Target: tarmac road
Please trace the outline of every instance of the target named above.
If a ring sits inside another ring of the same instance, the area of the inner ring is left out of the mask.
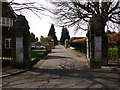
[[[95,88],[104,88],[104,90],[109,90],[107,89],[115,90],[119,90],[120,83],[119,82],[119,78],[118,71],[113,71],[105,69],[105,70],[94,69],[90,69],[87,64],[87,59],[86,61],[85,57],[78,57],[68,50],[66,49],[62,46],[57,46],[56,48],[52,50],[52,51],[47,57],[40,61],[30,70],[26,72],[12,76],[7,77],[2,79],[2,86],[3,90],[6,88],[12,88],[10,89],[17,88],[29,89],[31,88],[35,89],[44,88],[70,88],[68,89],[72,88],[87,89],[87,90]]]

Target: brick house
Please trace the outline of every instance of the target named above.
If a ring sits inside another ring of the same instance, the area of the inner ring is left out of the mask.
[[[12,30],[13,22],[16,18],[17,15],[15,14],[13,10],[9,4],[10,3],[5,2],[1,2],[0,0],[0,3],[2,3],[2,16],[0,16],[0,27],[2,27],[2,57],[11,57],[12,55],[12,42],[13,44],[12,39],[12,35],[13,37],[12,32],[15,32]]]

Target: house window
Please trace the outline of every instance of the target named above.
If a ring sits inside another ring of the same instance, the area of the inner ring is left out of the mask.
[[[6,18],[2,17],[2,24],[5,25],[5,19]]]
[[[6,25],[9,25],[9,18],[6,18]]]
[[[0,17],[0,24],[6,26],[10,26],[10,28],[13,24],[13,19],[12,18]]]
[[[12,46],[12,42],[11,38],[6,38],[5,41],[5,47],[6,49],[10,49]]]
[[[13,19],[9,18],[11,19],[9,19],[10,21],[9,25],[12,26],[13,24]]]

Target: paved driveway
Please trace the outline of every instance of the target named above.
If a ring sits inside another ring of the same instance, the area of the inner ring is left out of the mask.
[[[33,67],[35,67],[43,69],[81,69],[85,67],[88,67],[87,63],[87,59],[83,56],[84,57],[78,57],[73,53],[69,50],[60,45],[55,47],[57,48],[55,49],[53,49],[51,53],[45,58],[39,62]]]
[[[110,90],[108,89],[115,90],[119,90],[119,76],[117,71],[105,70],[96,69],[92,69],[88,68],[88,66],[85,57],[76,57],[73,53],[66,49],[62,46],[57,46],[55,50],[54,48],[51,53],[45,58],[37,63],[34,67],[34,68],[29,71],[16,75],[5,78],[4,77],[2,81],[3,88],[24,88],[21,90],[28,88],[28,90],[31,88],[33,88],[39,90],[40,88],[70,88],[68,90],[71,88],[80,88],[78,90],[81,88],[83,89],[83,88],[88,90],[90,89],[92,90],[96,88],[105,88],[101,90]],[[43,90],[45,89],[40,89]],[[51,89],[53,90],[55,89]]]

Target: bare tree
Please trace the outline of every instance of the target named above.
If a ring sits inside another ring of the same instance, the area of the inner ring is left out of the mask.
[[[27,13],[29,11],[33,13],[39,17],[39,19],[41,14],[44,15],[46,14],[44,14],[45,8],[44,7],[39,0],[38,1],[34,0],[36,1],[30,0],[21,0],[20,2],[16,0],[8,0],[8,4],[10,4],[12,6],[13,10],[21,13],[22,11],[22,13],[26,12]]]
[[[98,16],[102,19],[103,27],[105,27],[107,22],[108,25],[108,21],[111,22],[115,23],[120,24],[120,5],[119,0],[107,0],[105,3],[104,0],[83,0],[85,1],[77,0],[62,0],[58,1],[54,0],[46,0],[46,4],[48,4],[47,1],[51,2],[51,3],[54,8],[52,9],[47,9],[50,7],[47,5],[48,8],[47,8],[41,4],[40,5],[40,0],[35,1],[31,0],[23,0],[22,3],[18,2],[17,2],[14,0],[8,0],[10,4],[16,12],[17,11],[23,11],[28,10],[32,12],[38,16],[39,18],[40,14],[43,14],[46,9],[55,15],[56,15],[57,21],[58,19],[57,24],[59,21],[59,25],[64,26],[73,26],[77,27],[76,30],[80,29],[84,30],[88,30],[87,29],[82,27],[83,25],[87,24],[90,19],[90,18],[94,16],[94,17]],[[65,25],[62,25],[63,24]]]
[[[56,1],[51,1],[51,3],[56,7],[53,9],[49,11],[56,15],[56,17],[59,21],[60,22],[65,25],[70,26],[76,26],[77,28],[78,29],[87,30],[83,28],[80,26],[87,24],[91,17],[96,17],[96,16],[100,18],[101,20],[101,25],[104,25],[101,27],[105,27],[103,29],[105,28],[106,24],[108,21],[118,24],[120,24],[120,4],[119,0],[115,1],[116,0],[107,0],[107,2],[104,2],[104,0],[87,0],[89,1],[71,0],[67,1],[61,0],[62,1],[54,2]]]

